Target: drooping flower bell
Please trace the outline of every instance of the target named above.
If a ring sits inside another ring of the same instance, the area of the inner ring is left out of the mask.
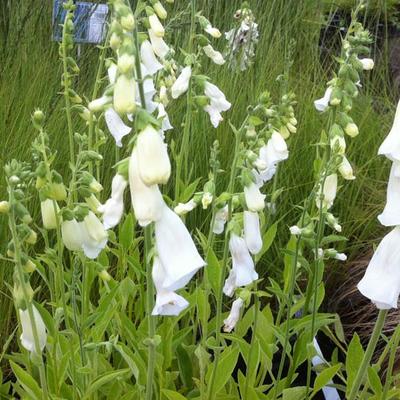
[[[128,182],[126,180],[122,175],[116,174],[112,181],[112,186],[111,197],[107,200],[105,204],[98,207],[98,211],[103,215],[103,225],[106,230],[115,227],[120,221],[122,217],[124,209],[123,198],[124,192]]]
[[[22,333],[20,337],[21,343],[24,348],[30,352],[40,354],[43,350],[47,342],[47,334],[46,327],[40,314],[36,307],[32,303],[33,319],[35,321],[31,321],[28,309],[23,310],[19,308],[19,313],[22,329]],[[33,326],[35,326],[38,338],[39,350],[35,345],[33,330]]]
[[[366,297],[370,299],[379,309],[384,309],[397,308],[397,304],[400,291],[400,228],[398,225],[382,239],[369,263],[364,276],[357,286],[358,290]]]
[[[117,146],[122,148],[122,138],[129,134],[131,132],[132,128],[128,126],[124,123],[122,119],[116,111],[112,108],[108,108],[104,113],[104,117],[108,128],[111,134],[114,138]]]
[[[191,200],[185,203],[180,203],[174,208],[174,212],[179,215],[184,215],[193,210],[197,205],[197,204],[192,198]]]
[[[207,45],[202,48],[207,57],[209,57],[215,64],[219,65],[223,65],[225,62],[225,60],[223,56],[220,52],[215,50],[210,44]]]
[[[228,205],[225,205],[225,206],[221,208],[216,212],[214,222],[213,229],[213,233],[218,234],[219,234],[223,233],[225,225],[227,221],[228,217]]]
[[[166,290],[164,287],[165,283],[165,280],[167,276],[165,270],[158,257],[155,257],[154,260],[152,272],[153,281],[157,292],[155,304],[151,315],[175,316],[179,315],[189,305],[188,301],[181,296],[170,290]]]
[[[73,251],[77,251],[81,250],[83,241],[83,233],[81,225],[75,218],[70,220],[63,220],[61,226],[61,230],[62,238],[64,245],[68,250]]]
[[[397,107],[393,125],[390,131],[379,148],[378,153],[380,155],[385,155],[389,159],[394,162],[400,162],[400,100]]]
[[[134,113],[136,108],[136,83],[133,77],[130,78],[123,74],[121,74],[117,79],[114,88],[114,98],[113,103],[114,109],[118,114],[123,115],[129,113]]]
[[[244,187],[244,191],[245,199],[247,207],[250,211],[256,212],[261,211],[264,209],[265,205],[265,199],[266,195],[264,195],[261,193],[259,188],[255,183],[251,182],[250,184]]]
[[[374,67],[374,60],[370,58],[361,58],[359,60],[364,70],[368,71],[373,69]]]
[[[101,251],[105,247],[108,240],[108,235],[102,223],[96,215],[90,210],[88,214],[80,224],[82,228],[83,236],[82,249],[84,253],[88,258],[93,259],[97,257]]]
[[[263,243],[261,235],[260,226],[259,216],[257,212],[248,211],[244,211],[243,217],[244,229],[244,238],[247,246],[249,250],[252,254],[257,254],[261,251]]]
[[[400,163],[394,162],[391,168],[388,184],[387,191],[387,199],[385,207],[382,213],[378,217],[378,219],[382,225],[389,226],[393,226],[400,225]]]
[[[319,99],[314,101],[314,105],[317,111],[324,112],[329,106],[330,101],[332,93],[332,91],[333,91],[331,87],[328,87],[325,92],[324,96],[323,97]]]
[[[134,210],[135,216],[139,224],[143,227],[148,225],[149,223],[157,221],[161,218],[164,206],[164,202],[160,191],[157,185],[151,185],[149,186],[144,183],[140,175],[137,152],[136,148],[134,148],[131,155],[129,163],[129,183],[131,194],[132,205]]]
[[[147,40],[145,40],[141,45],[140,51],[141,57],[141,61],[144,65],[150,74],[153,75],[163,68],[163,66],[157,59],[154,53],[153,47],[152,47],[151,43]]]
[[[226,98],[223,92],[215,85],[209,82],[205,82],[204,90],[205,96],[209,98],[210,103],[204,107],[204,111],[205,111],[209,114],[212,125],[217,128],[219,124],[223,119],[221,112],[229,110],[231,106],[231,104]]]
[[[171,291],[177,290],[185,286],[196,272],[205,265],[205,262],[199,254],[194,243],[192,238],[185,225],[178,215],[173,212],[170,208],[164,205],[161,218],[155,224],[155,239],[157,252],[161,263],[164,268],[166,275],[163,285],[164,289]]]
[[[165,58],[169,51],[169,47],[165,42],[162,37],[156,35],[154,31],[151,29],[149,29],[148,32],[150,40],[154,53],[163,60]]]
[[[171,89],[172,99],[176,99],[186,92],[188,90],[190,78],[191,78],[192,70],[190,66],[185,66],[187,67],[183,68],[180,74],[172,86]]]
[[[58,204],[54,201],[50,199],[46,199],[42,201],[41,202],[41,213],[42,217],[43,227],[48,230],[55,229],[57,228],[57,213],[59,212],[59,208]]]
[[[244,239],[232,233],[229,243],[229,247],[232,258],[232,268],[227,279],[226,279],[223,291],[229,297],[233,296],[235,289],[242,286],[246,286],[258,279],[258,275],[255,269],[254,263]]]
[[[327,176],[323,185],[323,189],[319,188],[318,195],[316,198],[316,204],[318,208],[321,206],[321,195],[322,197],[322,207],[327,209],[331,208],[336,197],[337,187],[337,174],[332,174]]]
[[[156,184],[165,184],[167,183],[171,173],[171,166],[167,150],[167,147],[158,131],[152,125],[148,125],[138,134],[136,147],[137,151],[137,159],[140,177],[145,184],[149,186]]]
[[[224,332],[230,333],[235,327],[240,317],[240,312],[244,304],[244,302],[239,296],[239,298],[235,300],[232,304],[231,310],[228,316],[224,321],[224,329],[223,327]]]

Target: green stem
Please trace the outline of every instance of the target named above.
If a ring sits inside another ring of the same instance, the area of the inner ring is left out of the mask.
[[[229,230],[226,226],[225,231],[224,244],[222,265],[221,272],[221,276],[218,289],[218,293],[216,301],[216,322],[215,326],[216,334],[216,344],[217,346],[212,373],[209,386],[207,399],[213,400],[215,396],[214,388],[221,351],[220,343],[221,339],[222,312],[223,294],[223,289],[227,266],[228,261],[229,239]],[[247,117],[240,128],[235,134],[235,144],[234,157],[231,168],[231,172],[227,192],[232,194],[234,190],[236,174],[238,166],[238,161],[240,153],[240,146],[245,126],[247,122]],[[232,195],[231,197],[228,202],[228,222],[231,218],[232,212]]]
[[[15,262],[19,284],[21,287],[25,304],[27,308],[32,330],[34,341],[35,350],[34,353],[38,356],[40,381],[42,390],[42,399],[47,400],[48,398],[48,393],[46,375],[42,354],[40,346],[39,337],[31,300],[28,291],[25,278],[25,274],[23,269],[21,257],[21,248],[18,236],[16,223],[15,206],[14,208],[15,200],[13,192],[13,188],[9,187],[9,201],[12,206],[11,209],[9,221],[10,229],[12,234],[14,245]]]
[[[358,369],[357,374],[355,378],[349,395],[347,400],[355,400],[365,376],[367,369],[370,364],[371,360],[384,325],[388,310],[380,310],[374,328],[361,364]]]
[[[390,387],[390,386],[392,379],[392,374],[396,358],[396,354],[399,346],[400,338],[400,325],[398,325],[394,333],[393,337],[393,341],[390,347],[390,352],[388,366],[386,372],[386,376],[385,383],[382,395],[382,400],[386,400]]]

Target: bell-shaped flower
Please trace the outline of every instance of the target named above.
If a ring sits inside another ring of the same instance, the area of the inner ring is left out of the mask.
[[[400,176],[398,173],[398,167],[395,162],[393,164],[390,173],[387,190],[387,198],[385,207],[382,213],[378,217],[378,219],[382,225],[389,226],[393,226],[400,225]]]
[[[255,269],[254,263],[244,239],[232,233],[229,243],[229,247],[232,258],[232,268],[226,281],[223,290],[226,295],[230,297],[233,295],[235,289],[242,286],[246,286],[258,279],[258,275]]]
[[[225,96],[223,92],[215,85],[209,82],[205,82],[205,94],[209,99],[211,103],[204,107],[204,111],[205,111],[209,114],[212,125],[217,128],[219,124],[223,119],[221,112],[226,111],[231,107],[231,103],[227,101]]]
[[[167,147],[158,131],[148,124],[147,127],[138,134],[136,147],[137,151],[138,166],[140,177],[145,184],[149,186],[156,184],[165,184],[167,183],[171,173],[171,165],[167,150]]]
[[[163,285],[164,289],[174,291],[185,286],[196,272],[205,265],[205,262],[199,254],[194,243],[192,238],[185,225],[178,215],[173,212],[170,208],[164,205],[162,216],[155,224],[155,239],[157,252],[160,260],[165,270],[166,276]]]
[[[258,188],[261,188],[264,184],[264,183],[269,181],[272,179],[276,172],[277,168],[277,164],[270,165],[267,168],[261,171],[259,171],[255,169],[252,170],[252,174],[255,180],[255,182]]]
[[[157,109],[158,103],[154,102],[153,98],[157,91],[156,90],[153,79],[151,75],[147,69],[144,64],[141,63],[141,71],[143,84],[143,88],[145,104],[145,109],[150,113]],[[142,99],[140,93],[139,87],[139,83],[137,83],[136,90],[136,104],[142,108]]]
[[[115,227],[120,221],[122,217],[124,208],[123,199],[124,192],[128,182],[125,179],[122,175],[116,174],[112,181],[112,186],[111,197],[107,200],[105,204],[98,207],[98,211],[103,214],[103,225],[106,230]]]
[[[225,206],[221,208],[216,212],[214,220],[213,231],[214,234],[219,234],[223,233],[225,225],[227,221],[228,217],[228,205],[225,205]]]
[[[114,96],[113,105],[114,109],[117,113],[121,115],[134,112],[136,108],[136,83],[133,77],[129,79],[126,75],[122,74],[117,79],[114,88]]]
[[[171,94],[173,99],[177,99],[179,97],[188,90],[190,78],[191,78],[192,71],[190,66],[185,66],[187,67],[183,68],[180,74],[174,83],[171,88]]]
[[[201,199],[202,207],[204,210],[208,208],[208,206],[212,203],[213,199],[213,197],[212,193],[208,192],[204,192]]]
[[[332,94],[332,88],[330,87],[328,87],[325,92],[324,96],[323,97],[319,99],[314,101],[314,105],[317,111],[324,112],[329,106],[330,99]]]
[[[362,58],[360,59],[359,60],[362,65],[363,69],[364,70],[372,70],[374,67],[374,60],[370,58]]]
[[[211,36],[215,38],[219,38],[221,37],[221,33],[218,28],[214,27],[210,24],[207,24],[203,30]]]
[[[378,152],[379,155],[385,155],[389,159],[394,162],[400,162],[400,101],[399,101],[396,112],[393,125],[389,133],[384,140],[379,149]]]
[[[99,98],[92,101],[88,104],[88,109],[92,112],[98,112],[102,111],[110,106],[112,102],[112,97],[108,96],[103,96]]]
[[[88,214],[80,224],[83,232],[83,236],[82,249],[87,257],[93,259],[97,257],[101,251],[106,245],[108,239],[108,235],[102,223],[96,215],[90,210]]]
[[[148,225],[149,223],[157,221],[161,218],[165,205],[160,191],[157,185],[147,186],[142,180],[139,172],[137,151],[134,147],[129,163],[129,183],[131,194],[132,205],[134,210],[135,216],[139,224],[143,227]]]
[[[379,309],[384,309],[397,308],[397,304],[400,291],[400,228],[398,225],[382,239],[369,263],[364,276],[359,283],[357,287],[360,292],[366,297],[370,299]]]
[[[19,313],[22,329],[22,333],[20,337],[21,343],[24,348],[30,352],[40,354],[43,350],[47,342],[47,334],[46,327],[43,320],[41,315],[35,306],[32,303],[33,321],[31,320],[28,309],[23,310],[19,308]],[[33,327],[36,327],[37,338],[38,340],[39,349],[36,347],[34,338]]]
[[[111,134],[114,138],[117,146],[122,148],[122,138],[127,135],[131,132],[132,128],[126,125],[121,118],[117,112],[112,108],[108,108],[105,112],[104,117],[108,128]]]
[[[148,17],[150,28],[157,37],[164,37],[165,31],[164,27],[163,26],[158,18],[156,14],[153,14]]]
[[[322,207],[327,209],[331,208],[336,197],[337,189],[337,174],[332,174],[327,176],[324,183],[323,189],[321,192],[321,187],[319,188],[318,195],[316,198],[316,204],[318,208],[320,208],[321,202],[321,195],[322,197]]]
[[[343,178],[347,180],[354,180],[355,178],[351,164],[345,156],[343,156],[341,164],[340,164],[338,169]]]
[[[147,40],[145,40],[141,45],[140,51],[141,57],[141,61],[144,65],[150,74],[153,75],[163,68],[163,66],[157,59],[154,53],[153,47],[152,47],[151,43]]]
[[[219,65],[223,65],[225,62],[225,60],[221,53],[218,51],[216,51],[210,44],[203,47],[203,50],[207,57],[209,57],[215,64]]]
[[[108,68],[107,73],[110,84],[114,84],[116,81],[118,70],[118,68],[116,64],[112,62],[110,66]]]
[[[57,203],[53,200],[49,199],[45,199],[45,200],[41,202],[41,213],[42,217],[43,227],[48,230],[55,229],[57,228],[57,215],[59,211],[59,207]]]
[[[285,141],[279,132],[274,131],[270,139],[268,140],[267,145],[262,146],[259,151],[259,158],[264,161],[266,165],[265,169],[269,167],[274,166],[280,162],[285,160],[289,157],[289,152]]]
[[[256,212],[261,211],[264,209],[265,205],[265,199],[266,195],[263,195],[260,191],[259,187],[254,183],[253,182],[249,185],[244,187],[244,191],[245,199],[247,207],[250,211]]]
[[[232,304],[231,310],[228,316],[224,321],[224,326],[223,330],[228,333],[232,331],[235,327],[238,321],[239,321],[240,315],[241,310],[244,304],[244,302],[241,298],[237,298]]]
[[[79,224],[75,218],[71,220],[64,220],[61,225],[61,229],[62,239],[65,247],[69,250],[73,251],[77,251],[81,250],[83,241],[83,232],[80,222]]]
[[[179,215],[184,215],[193,210],[197,205],[197,204],[192,198],[191,200],[185,203],[180,203],[174,208],[174,212]]]
[[[169,47],[165,42],[162,37],[156,35],[154,31],[151,29],[149,29],[148,32],[150,40],[154,53],[163,60],[165,58],[169,51]]]
[[[249,250],[253,254],[257,254],[261,251],[263,243],[261,235],[259,217],[258,213],[250,211],[244,211],[243,217],[244,229],[244,239]]]
[[[152,312],[152,315],[175,316],[179,315],[189,304],[188,301],[181,296],[170,290],[166,290],[164,287],[165,280],[167,276],[165,270],[158,257],[155,257],[152,272],[153,281],[157,292],[155,305]]]

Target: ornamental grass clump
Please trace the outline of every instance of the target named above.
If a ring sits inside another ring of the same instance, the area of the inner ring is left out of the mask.
[[[41,399],[209,399],[310,399],[320,395],[330,399],[398,398],[392,374],[399,330],[387,341],[388,367],[384,384],[380,379],[381,362],[369,365],[388,309],[396,307],[400,288],[396,269],[398,232],[398,114],[392,130],[378,151],[394,162],[388,183],[387,204],[379,219],[383,225],[395,227],[380,243],[357,289],[381,310],[365,353],[356,334],[347,344],[338,314],[319,311],[325,297],[324,268],[347,259],[346,237],[335,207],[343,186],[356,179],[348,143],[363,135],[351,113],[362,91],[363,75],[372,69],[375,62],[369,57],[370,35],[356,19],[362,3],[355,11],[336,60],[336,68],[322,98],[313,102],[324,126],[306,150],[315,155],[313,185],[306,199],[297,199],[298,222],[293,226],[279,211],[286,189],[281,181],[296,150],[296,135],[301,135],[300,105],[291,87],[291,71],[296,43],[289,42],[286,68],[278,78],[261,76],[259,89],[240,112],[225,86],[207,67],[212,63],[225,74],[251,74],[260,38],[256,15],[245,2],[235,15],[236,25],[224,35],[191,0],[182,12],[174,14],[173,1],[139,0],[133,8],[128,0],[109,0],[110,16],[105,42],[100,48],[94,85],[89,95],[77,92],[76,84],[80,69],[74,57],[74,1],[67,0],[59,52],[62,69],[61,90],[65,131],[68,136],[69,160],[56,163],[58,150],[47,124],[46,111],[32,110],[33,137],[29,162],[11,160],[5,168],[8,198],[0,202],[0,213],[8,219],[9,231],[6,261],[13,267],[13,282],[7,288],[14,301],[17,324],[13,338],[19,349],[6,355],[13,374],[12,383],[1,384],[0,391],[12,398]],[[188,153],[199,133],[199,121],[212,143],[208,159],[208,176],[196,176],[195,160]],[[276,262],[283,274],[274,280],[265,256],[272,247],[279,248],[276,236],[279,229],[291,238]],[[184,42],[173,44],[172,30],[174,25],[190,27]],[[106,182],[103,166],[112,164],[111,183]],[[223,128],[229,139],[223,142],[214,134]],[[104,151],[104,143],[111,141],[116,151]],[[171,110],[178,107],[184,111],[170,119]],[[38,199],[39,213],[34,212],[31,199]]]

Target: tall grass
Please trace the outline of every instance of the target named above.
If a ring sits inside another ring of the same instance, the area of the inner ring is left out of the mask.
[[[314,157],[308,145],[318,141],[323,121],[313,108],[313,99],[323,96],[324,85],[331,77],[331,66],[339,33],[337,29],[327,27],[338,10],[337,2],[313,0],[252,0],[250,2],[260,28],[260,36],[255,63],[248,72],[234,73],[226,67],[218,70],[210,64],[210,74],[233,103],[232,111],[225,116],[238,123],[236,116],[242,114],[247,104],[267,85],[275,97],[279,95],[279,83],[275,78],[285,70],[290,42],[294,43],[294,64],[290,72],[289,86],[296,94],[299,105],[297,115],[299,122],[298,132],[290,140],[291,156],[280,173],[280,184],[284,190],[280,198],[277,219],[286,214],[286,221],[296,222],[298,213],[294,207],[310,190],[312,183],[312,161]],[[29,159],[31,143],[34,133],[29,117],[36,106],[46,111],[46,125],[52,141],[58,149],[58,160],[66,159],[68,144],[66,125],[62,111],[63,104],[60,95],[60,72],[57,44],[51,41],[51,23],[52,1],[33,0],[14,5],[10,2],[2,2],[0,21],[0,169],[10,158]],[[336,213],[344,223],[344,231],[351,241],[352,256],[356,258],[358,250],[380,234],[375,216],[381,208],[385,193],[383,189],[388,171],[376,157],[378,145],[388,130],[394,107],[394,95],[388,78],[386,37],[380,37],[375,49],[379,61],[376,69],[363,84],[363,94],[357,101],[352,116],[360,126],[361,135],[352,142],[351,152],[357,177],[356,182],[340,192],[336,206]],[[228,172],[231,160],[232,137],[226,122],[214,134],[203,113],[196,117],[191,134],[191,150],[188,158],[194,166],[192,177],[207,176],[209,147],[217,137],[221,144],[222,165]],[[6,283],[11,281],[11,265],[0,261],[0,352],[13,330],[13,306]],[[242,3],[237,0],[198,0],[199,5],[221,30],[228,30],[233,23],[233,13]],[[94,79],[97,47],[86,45],[81,48],[80,61],[83,69],[77,82],[78,92],[89,96],[88,88]],[[288,237],[282,226],[275,247],[261,267],[260,275],[272,275],[279,279],[282,268],[276,261]],[[372,32],[376,33],[378,24],[387,21],[389,8],[379,4],[367,10],[366,21],[370,23]],[[180,142],[181,129],[177,123],[184,106],[183,101],[170,116],[175,129],[171,134],[175,142]],[[172,38],[177,41],[188,37],[187,30],[181,28],[173,32]],[[193,226],[200,226],[204,216],[198,210],[192,218]],[[0,199],[5,197],[5,182],[0,173]],[[111,177],[112,158],[102,167]],[[3,219],[0,223],[0,237],[5,238],[6,229]],[[8,240],[1,239],[0,252],[4,254]],[[114,144],[110,136],[106,147],[113,154]],[[174,7],[184,10],[184,2],[177,1]],[[77,120],[75,126],[83,130],[82,123]],[[326,38],[321,52],[321,36]]]

